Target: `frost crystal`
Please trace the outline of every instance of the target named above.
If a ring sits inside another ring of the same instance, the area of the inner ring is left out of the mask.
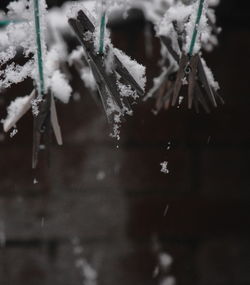
[[[64,103],[68,103],[71,96],[72,90],[65,75],[63,74],[58,70],[56,70],[53,75],[51,79],[51,90],[54,96]]]

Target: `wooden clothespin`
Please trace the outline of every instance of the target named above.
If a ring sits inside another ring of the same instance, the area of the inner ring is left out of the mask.
[[[19,120],[33,107],[34,118],[33,137],[33,150],[32,167],[36,168],[38,160],[38,154],[40,150],[41,141],[44,136],[44,142],[47,148],[49,148],[51,132],[51,128],[55,135],[58,145],[63,145],[62,137],[57,115],[54,98],[52,94],[48,93],[42,100],[37,100],[37,91],[34,89],[28,97],[26,103],[17,110],[16,114],[12,118],[7,121],[7,124],[4,124],[4,131],[7,132],[14,127]],[[34,107],[36,110],[34,113]]]
[[[188,87],[188,108],[191,109],[194,103],[197,112],[198,110],[198,105],[201,104],[205,111],[209,113],[212,107],[217,108],[217,102],[224,103],[223,99],[219,96],[215,89],[210,85],[203,63],[199,54],[194,55],[190,56],[183,53],[181,58],[179,62],[179,70],[177,74],[173,92],[172,106],[176,105],[182,87],[187,81]]]
[[[34,116],[33,141],[33,148],[32,167],[36,168],[38,161],[38,156],[40,149],[41,141],[44,140],[45,147],[47,147],[48,154],[49,156],[49,149],[51,137],[51,125],[54,131],[55,136],[59,145],[62,145],[62,138],[61,131],[59,126],[53,94],[52,95],[49,91],[45,92],[45,86],[43,64],[43,59],[41,37],[40,8],[38,0],[34,0],[34,16],[36,35],[37,55],[39,78],[39,86],[37,95],[34,101],[38,112]]]
[[[33,151],[32,166],[35,170],[38,162],[38,156],[41,149],[41,143],[43,140],[49,159],[49,152],[51,140],[51,134],[53,130],[56,140],[59,146],[63,144],[61,130],[58,121],[54,97],[51,93],[47,93],[42,100],[38,100],[37,107],[39,111],[37,115],[34,116],[33,133]]]
[[[86,14],[81,10],[78,12],[77,19],[70,18],[69,22],[81,43],[84,49],[87,56],[87,60],[96,82],[97,86],[104,108],[107,113],[107,103],[110,98],[121,111],[124,107],[128,109],[126,110],[131,110],[130,104],[128,99],[124,97],[122,99],[121,97],[117,82],[119,74],[121,79],[124,83],[129,85],[136,91],[139,96],[142,96],[144,92],[134,78],[123,64],[115,54],[113,54],[114,59],[114,63],[110,72],[106,70],[105,65],[106,60],[109,53],[113,53],[112,47],[108,45],[104,48],[104,53],[96,52],[94,44],[94,40],[93,36],[95,31],[95,27]],[[111,115],[107,114],[108,117]]]
[[[206,68],[199,52],[193,55],[193,52],[198,32],[198,28],[202,13],[204,2],[204,0],[200,0],[198,8],[197,17],[194,27],[194,29],[190,45],[189,52],[182,51],[183,47],[184,37],[181,40],[176,27],[176,23],[173,22],[173,31],[176,32],[176,36],[178,45],[178,50],[173,49],[173,44],[171,38],[164,36],[160,36],[161,42],[167,49],[172,58],[178,64],[178,72],[166,59],[165,64],[165,73],[158,81],[158,85],[153,88],[150,92],[150,97],[156,97],[156,109],[158,112],[162,108],[167,109],[171,106],[176,106],[179,102],[180,92],[184,84],[188,86],[188,108],[190,109],[194,106],[198,113],[200,104],[208,114],[211,110],[211,108],[216,108],[219,102],[224,105],[223,100],[216,91],[216,90],[211,84],[206,71]]]
[[[205,0],[199,0],[197,12],[197,16],[195,22],[192,36],[188,53],[182,52],[182,56],[179,60],[179,69],[176,78],[173,94],[172,106],[176,105],[182,86],[186,83],[188,84],[188,108],[191,109],[194,102],[195,107],[198,113],[199,102],[201,104],[205,111],[209,113],[211,107],[217,108],[217,101],[224,103],[223,99],[218,95],[214,87],[210,83],[202,61],[199,52],[194,53],[194,47],[197,39],[199,26],[203,11],[204,7]]]

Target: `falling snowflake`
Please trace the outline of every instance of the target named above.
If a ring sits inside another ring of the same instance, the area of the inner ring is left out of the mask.
[[[171,146],[171,142],[168,142],[167,149],[168,150],[170,150]]]
[[[161,163],[160,164],[161,168],[161,172],[165,174],[168,174],[169,172],[168,167],[168,163],[169,162],[165,161]]]
[[[10,138],[13,138],[18,132],[18,131],[15,127],[15,130],[14,128],[10,134]]]

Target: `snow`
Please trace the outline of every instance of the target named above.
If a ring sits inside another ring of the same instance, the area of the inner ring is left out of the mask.
[[[42,100],[41,97],[38,97],[32,100],[31,101],[32,112],[33,116],[37,117],[39,113],[39,104]]]
[[[53,74],[52,78],[51,79],[51,88],[52,94],[62,102],[64,103],[68,103],[72,93],[72,89],[69,83],[64,74],[63,74],[58,70],[56,70]]]
[[[76,101],[76,102],[81,100],[81,94],[80,96],[79,92],[75,92],[73,95],[73,100]]]
[[[133,1],[130,6],[141,9],[144,13],[146,19],[156,25],[157,25],[165,12],[167,10],[174,4],[174,0],[158,0],[146,1],[143,0],[139,1]]]
[[[114,65],[114,52],[113,54],[112,50],[110,50],[107,55],[105,61],[105,68],[107,73],[112,73]]]
[[[121,97],[133,98],[135,100],[139,98],[139,96],[138,96],[136,91],[131,88],[131,86],[122,84],[123,83],[117,82]]]
[[[26,9],[27,3],[29,3],[25,0],[26,1],[12,1],[8,6],[8,16],[11,18],[16,15],[22,15]]]
[[[1,32],[0,49],[0,64],[2,65],[7,63],[14,58],[19,50],[24,57],[28,57],[26,63],[22,65],[15,64],[14,62],[6,65],[5,69],[0,71],[0,84],[1,88],[9,88],[13,84],[19,83],[30,77],[34,80],[39,91],[41,84],[38,70],[37,43],[34,14],[34,5],[33,1],[28,1],[24,0],[20,1],[11,2],[8,7],[7,18],[22,19],[20,23],[10,24]],[[64,103],[68,103],[72,92],[69,82],[65,75],[60,71],[61,63],[67,60],[67,48],[59,32],[63,25],[59,25],[58,14],[54,11],[49,19],[45,0],[39,1],[39,14],[41,30],[40,31],[40,37],[42,49],[43,73],[45,81],[45,91],[50,88],[55,97],[59,99]],[[15,100],[8,109],[8,115],[4,122],[5,131],[12,126],[14,121],[17,122],[26,111],[32,106],[32,112],[36,117],[39,111],[37,105],[39,100],[25,96]],[[53,18],[57,19],[49,30],[51,34],[49,39],[53,41],[48,52],[47,47],[48,26],[52,22],[48,20]],[[65,14],[64,21],[68,26],[67,18]]]
[[[23,81],[25,79],[32,76],[32,70],[34,63],[35,62],[31,60],[22,66],[12,63],[7,66],[5,70],[0,71],[0,77],[2,74],[3,78],[2,81],[0,78],[0,81],[1,87],[6,88],[10,87],[12,84],[16,84]]]
[[[163,213],[164,217],[167,215],[169,207],[169,205],[166,205],[166,206],[164,210],[164,215]]]
[[[169,174],[168,166],[168,162],[166,161],[164,161],[160,163],[161,168],[161,172],[165,174]]]
[[[9,43],[8,36],[5,32],[1,31],[0,32],[0,47],[2,48],[8,46]],[[3,58],[0,54],[0,59]]]
[[[119,140],[120,136],[121,118],[126,115],[132,115],[132,111],[124,103],[125,97],[135,100],[139,97],[136,91],[135,92],[131,86],[121,83],[122,79],[118,73],[115,73],[117,80],[116,84],[120,93],[121,103],[122,106],[118,106],[107,89],[108,94],[108,98],[102,98],[104,106],[107,116],[113,124],[111,136]],[[110,38],[109,32],[106,28],[105,33],[104,46],[109,46],[109,53],[105,54],[104,65],[106,73],[114,73],[114,56],[116,56],[122,63],[140,87],[144,90],[146,82],[145,73],[145,67],[139,64],[121,51],[113,47]],[[94,10],[88,11],[87,12],[86,5],[83,10],[93,23],[95,26],[95,30],[94,34],[87,34],[86,37],[93,39],[96,52],[97,54],[99,52],[100,36],[100,22],[101,18],[104,14],[109,15],[109,10],[114,2],[115,1],[108,1],[104,3],[105,4],[98,2]],[[84,54],[83,49],[78,48],[70,54],[68,62],[71,66],[75,64],[78,71],[80,70],[81,79],[84,81],[85,85],[93,91],[97,90],[97,85],[93,76],[92,71],[90,72],[89,68],[85,67],[82,62],[82,57]],[[74,12],[70,12],[76,15],[77,10],[81,8],[77,5],[73,7]],[[118,6],[122,4],[123,0],[118,3]],[[104,53],[108,50],[104,48]],[[76,65],[79,60],[81,63]],[[80,67],[82,63],[83,67]]]
[[[101,181],[105,179],[106,175],[105,171],[99,171],[96,176],[96,179],[99,181]]]
[[[168,70],[164,67],[163,67],[160,75],[159,76],[154,78],[153,81],[153,86],[145,97],[144,96],[144,101],[148,100],[146,99],[152,98],[155,92],[159,89],[161,84],[162,84],[164,80],[165,81],[167,73],[168,73]]]
[[[75,62],[80,61],[84,55],[84,51],[82,46],[79,46],[71,52],[68,58],[68,62],[71,67],[74,63]]]
[[[145,72],[146,71],[144,66],[138,63],[134,60],[133,60],[127,55],[120,50],[116,48],[114,48],[114,52],[115,54],[124,65],[131,74],[136,81],[143,90],[145,90],[146,81]]]
[[[204,59],[203,58],[201,59],[204,69],[205,72],[209,83],[212,88],[216,91],[218,91],[220,88],[219,84],[216,80],[215,82],[214,76],[211,70],[207,65]]]
[[[145,73],[145,67],[139,64],[134,60],[133,60],[128,56],[120,50],[116,48],[112,48],[109,31],[107,29],[105,32],[105,46],[107,45],[111,46],[112,51],[111,51],[106,60],[106,68],[108,71],[112,71],[113,56],[113,52],[117,56],[124,65],[135,79],[138,84],[139,84],[144,91],[146,82]],[[100,2],[95,8],[88,0],[86,3],[84,1],[83,5],[74,5],[72,9],[75,11],[70,14],[76,15],[78,10],[83,9],[84,11],[90,18],[96,27],[94,37],[95,47],[98,52],[99,47],[100,25],[100,15],[104,12],[104,7],[100,6]],[[112,11],[118,7],[126,7],[130,1],[116,1],[110,0],[106,2],[106,10],[111,9]],[[80,52],[77,48],[77,51],[71,54],[70,61],[71,63],[75,58],[79,58]]]
[[[217,45],[218,41],[217,35],[220,30],[213,27],[216,27],[216,15],[213,7],[218,4],[219,1],[205,0],[199,23],[197,24],[198,9],[200,4],[200,0],[185,2],[186,4],[176,1],[169,4],[164,16],[160,16],[161,13],[157,14],[158,22],[156,26],[156,32],[159,37],[163,36],[169,38],[172,44],[172,48],[181,56],[181,53],[194,55],[199,53],[201,57],[203,48],[210,51]],[[160,63],[162,71],[161,75],[154,79],[154,85],[148,93],[145,100],[153,96],[159,89],[161,85],[167,78],[167,74],[178,71],[179,67],[177,62],[173,58],[165,46],[162,41],[161,46],[161,53],[162,59]],[[219,84],[214,79],[214,77],[211,71],[206,65],[206,63],[202,60],[207,77],[211,87],[215,90],[219,90]],[[187,76],[182,79],[183,86],[188,84]],[[183,97],[179,95],[179,106],[183,101]],[[180,50],[178,41],[182,41],[182,50]],[[193,43],[194,33],[197,29],[197,35]],[[157,0],[153,1],[156,5],[160,5]],[[207,24],[211,21],[213,25]]]
[[[196,19],[199,0],[188,5],[172,0],[159,0],[145,1],[119,0],[95,1],[68,2],[60,8],[55,8],[48,12],[45,0],[39,0],[41,28],[41,39],[46,90],[50,88],[54,96],[64,103],[68,103],[72,92],[68,79],[60,70],[61,66],[67,62],[71,65],[75,62],[81,62],[82,66],[78,71],[85,84],[91,91],[95,92],[97,88],[92,72],[82,61],[84,54],[83,50],[80,46],[68,56],[67,47],[63,40],[62,33],[71,31],[67,22],[68,17],[75,17],[80,8],[89,16],[96,28],[95,35],[86,34],[86,37],[94,37],[96,49],[99,47],[100,27],[101,16],[106,10],[107,20],[127,11],[127,7],[140,7],[145,13],[147,18],[157,25],[157,36],[164,35],[170,37],[174,48],[179,55],[182,51],[178,48],[177,35],[172,23],[177,21],[178,32],[186,35],[184,47],[184,52],[188,53]],[[34,20],[33,1],[20,0],[11,2],[8,7],[8,12],[5,16],[11,18],[25,20],[17,24],[11,24],[0,32],[0,64],[7,64],[5,70],[0,70],[0,87],[7,88],[22,81],[29,77],[35,81],[39,90],[40,82],[38,70],[36,39]],[[105,45],[110,45],[110,53],[106,55],[105,62],[106,72],[114,72],[114,55],[117,56],[134,78],[140,87],[145,90],[146,79],[145,74],[145,67],[134,60],[120,50],[112,46],[108,29],[105,30]],[[203,45],[210,49],[217,43],[217,38],[207,24],[207,12],[210,20],[215,23],[215,15],[213,9],[207,9],[218,4],[219,0],[206,0],[199,27],[197,39],[194,49],[194,53],[198,53]],[[107,105],[106,113],[114,118],[113,135],[119,139],[121,119],[123,115],[132,115],[132,111],[126,108],[124,103],[120,109],[110,96]],[[120,92],[121,100],[128,98],[136,100],[138,95],[131,86],[123,84],[117,73],[117,85]],[[19,49],[28,60],[23,66],[12,63],[8,64],[14,57]],[[204,68],[210,84],[214,90],[218,90],[220,85],[215,81],[211,71],[203,61]],[[154,80],[155,86],[159,84],[169,70],[163,68],[163,75]],[[34,115],[38,114],[37,101],[33,99],[32,104]],[[163,173],[168,173],[167,162],[161,164]],[[165,47],[161,49],[163,58],[169,56]],[[170,60],[170,68],[177,70],[176,62]],[[26,96],[21,101],[17,101],[22,109]]]
[[[197,17],[197,13],[199,5],[199,1],[196,1],[192,4],[187,5],[179,2],[175,4],[169,4],[169,8],[166,11],[165,15],[161,18],[159,17],[156,27],[157,34],[167,36],[171,38],[174,49],[179,53],[178,45],[177,40],[177,36],[176,32],[173,27],[173,22],[177,23],[178,30],[182,35],[185,31],[186,36],[185,38],[183,50],[187,53],[189,52],[191,42],[196,22]],[[217,39],[216,35],[213,35],[213,31],[211,27],[207,24],[207,14],[209,14],[211,20],[214,24],[216,20],[214,10],[210,8],[208,10],[208,5],[213,6],[218,5],[217,1],[205,1],[200,22],[197,28],[198,32],[197,37],[194,48],[193,55],[199,52],[202,46],[210,50],[217,44]]]
[[[164,252],[161,252],[158,257],[159,259],[159,264],[162,268],[167,269],[171,266],[173,262],[173,258],[168,254]]]
[[[168,150],[170,150],[171,146],[171,142],[168,142],[167,149]]]
[[[68,6],[68,3],[66,3],[60,8],[55,7],[49,10],[48,17],[48,22],[50,27],[54,30],[63,34],[71,34],[71,30],[69,25],[68,24],[68,19],[66,15],[66,10]]]
[[[15,128],[11,131],[10,136],[10,138],[13,138],[18,132],[19,131]]]
[[[80,271],[81,276],[83,280],[82,284],[91,285],[96,285],[97,283],[98,274],[97,272],[91,265],[83,255],[84,251],[82,247],[78,238],[74,238],[72,242],[73,246],[73,251],[76,259],[75,264],[76,268]]]
[[[60,67],[60,57],[61,57],[60,53],[60,49],[58,45],[53,45],[48,52],[46,58],[45,65],[44,67],[46,72],[48,76],[50,76],[52,75],[54,71],[58,70]]]
[[[80,76],[86,87],[95,92],[97,89],[96,83],[93,75],[92,72],[88,66],[84,67],[77,71],[80,73]],[[73,50],[69,56],[68,61],[69,65],[72,66],[75,64],[79,64],[79,61],[82,65],[82,60],[85,55],[84,50],[82,46],[78,46],[75,50]]]
[[[3,43],[1,40],[0,53],[0,64],[6,63],[10,60],[15,56],[18,49],[22,48],[22,52],[24,56],[30,58],[31,54],[36,54],[34,33],[33,16],[33,11],[31,8],[31,2],[23,1],[16,1],[10,3],[8,7],[9,11],[7,15],[10,18],[15,18],[19,19],[21,16],[24,21],[17,24],[11,24],[4,30],[5,34],[5,39]],[[1,80],[0,78],[0,85],[7,88],[14,84],[21,82],[28,77],[35,78],[37,73],[35,66],[36,59],[34,60],[31,58],[27,63],[22,66],[16,65],[13,63],[8,65],[4,72],[4,78]],[[41,0],[41,7],[44,4]]]
[[[81,78],[83,81],[86,87],[90,89],[91,91],[95,92],[97,89],[96,81],[95,80],[92,72],[88,67],[84,67],[83,69],[82,67],[80,74]]]
[[[7,62],[11,59],[16,55],[16,49],[14,47],[10,46],[8,49],[0,52],[0,63],[1,65]],[[1,43],[0,41],[0,46],[1,44]],[[0,35],[1,37],[1,33]],[[1,41],[1,38],[0,40]]]
[[[161,35],[168,35],[171,30],[173,29],[173,24],[172,26],[173,21],[175,21],[179,23],[182,23],[187,21],[192,11],[192,6],[188,5],[185,5],[181,3],[178,3],[178,4],[171,6],[167,11],[158,26],[158,34]]]
[[[31,100],[33,99],[34,95],[35,94],[31,94],[31,95],[23,97],[19,97],[17,98],[13,101],[11,103],[8,107],[7,110],[7,114],[8,112],[6,119],[2,120],[4,131],[6,132],[15,125],[15,124],[26,112],[31,106]]]
[[[214,6],[218,6],[220,2],[220,0],[208,0],[208,2],[209,6],[214,7]]]

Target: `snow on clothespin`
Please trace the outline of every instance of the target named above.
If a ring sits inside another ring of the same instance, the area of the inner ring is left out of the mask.
[[[30,77],[34,79],[35,84],[35,88],[29,96],[20,97],[13,101],[8,108],[8,113],[7,118],[3,122],[5,132],[9,131],[19,121],[22,116],[32,108],[32,112],[34,116],[33,154],[32,167],[36,169],[38,155],[42,138],[48,149],[50,142],[50,130],[52,126],[58,144],[62,145],[62,138],[57,116],[54,99],[54,95],[59,92],[55,90],[55,86],[62,85],[61,89],[64,88],[63,92],[70,92],[69,88],[64,79],[59,72],[53,65],[53,61],[50,54],[47,51],[45,40],[46,19],[47,13],[45,0],[31,0],[27,6],[21,1],[9,4],[9,8],[12,13],[18,12],[24,16],[24,20],[18,26],[8,27],[6,29],[9,36],[7,37],[9,45],[0,55],[0,64],[6,64],[6,69],[3,76],[0,81],[2,87],[7,88],[15,83],[22,82],[25,78]],[[21,67],[15,64],[8,65],[8,61],[15,56],[15,51],[19,45],[23,47],[23,53],[27,56],[29,55],[31,59]],[[15,34],[19,33],[20,29],[20,36],[18,37],[19,43],[15,38]],[[28,30],[24,37],[23,30]],[[67,101],[67,99],[58,97],[63,101]],[[50,64],[54,68],[47,68]],[[30,23],[34,23],[33,27]]]
[[[138,97],[144,95],[145,81],[145,68],[134,61],[117,49],[113,48],[111,43],[106,44],[105,53],[96,52],[95,45],[95,40],[96,28],[84,11],[80,10],[77,14],[77,18],[70,18],[69,22],[84,48],[87,61],[95,79],[99,94],[107,116],[114,124],[114,134],[118,139],[119,135],[117,132],[117,124],[121,123],[121,118],[126,114],[132,115],[132,109],[129,100],[134,100]]]
[[[33,90],[31,94],[29,96],[21,97],[18,98],[9,105],[8,110],[8,115],[6,119],[5,119],[3,123],[4,131],[7,132],[14,127],[19,120],[30,110],[32,103],[32,102],[35,98],[35,90]]]
[[[179,106],[181,99],[180,92],[183,85],[188,85],[188,108],[191,109],[193,105],[198,113],[200,104],[208,114],[212,107],[217,108],[217,102],[224,103],[223,99],[218,95],[217,91],[219,87],[218,83],[214,80],[212,73],[200,55],[201,46],[203,45],[202,37],[205,32],[208,35],[212,31],[208,29],[207,16],[207,0],[197,0],[195,3],[187,6],[178,4],[167,12],[162,24],[168,23],[167,28],[161,26],[159,34],[162,44],[170,55],[164,63],[165,74],[157,79],[153,89],[149,91],[149,96],[157,98],[156,108],[158,112],[162,108],[168,109],[171,106]],[[176,12],[180,9],[181,14],[176,17]],[[172,22],[167,22],[170,18]]]
[[[105,37],[106,21],[106,4],[104,0],[102,0],[101,6],[100,17],[100,28],[99,45],[99,54],[103,55],[105,48]]]
[[[223,99],[217,94],[218,85],[214,80],[210,71],[205,64],[204,60],[202,60],[199,52],[201,44],[200,45],[201,39],[202,29],[205,29],[207,22],[206,14],[207,6],[206,0],[198,0],[194,5],[197,11],[196,18],[195,17],[195,13],[190,16],[190,22],[186,26],[186,32],[187,36],[186,45],[186,51],[184,50],[179,61],[179,70],[176,79],[173,94],[172,106],[176,105],[182,87],[187,81],[188,87],[188,108],[191,109],[194,104],[198,113],[199,104],[201,104],[205,111],[209,114],[211,106],[215,108],[217,107],[217,103],[219,100],[223,104]],[[201,29],[201,20],[203,20],[203,26]]]

